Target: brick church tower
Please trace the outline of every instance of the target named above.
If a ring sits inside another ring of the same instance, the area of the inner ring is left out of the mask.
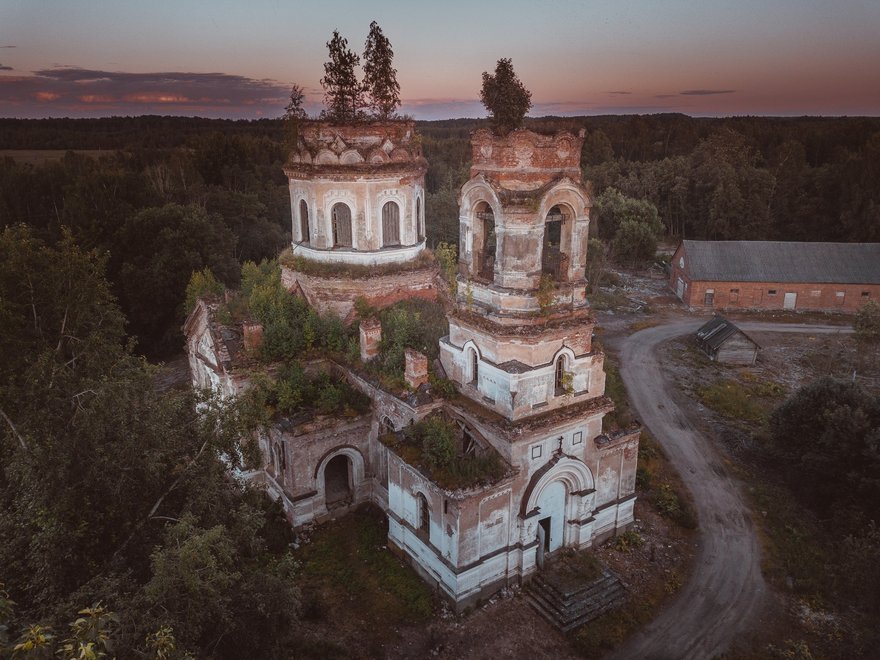
[[[548,137],[521,128],[502,138],[484,129],[473,133],[471,179],[461,188],[459,266],[456,306],[450,317],[450,333],[441,343],[441,361],[446,372],[464,396],[503,419],[508,432],[492,444],[511,464],[521,466],[516,489],[522,493],[518,514],[519,545],[524,549],[538,546],[535,553],[523,552],[519,571],[524,575],[548,554],[564,546],[585,547],[632,524],[638,430],[603,435],[602,419],[614,406],[605,396],[604,355],[592,346],[593,321],[587,300],[585,273],[591,201],[581,176],[580,157],[584,137],[564,131]]]

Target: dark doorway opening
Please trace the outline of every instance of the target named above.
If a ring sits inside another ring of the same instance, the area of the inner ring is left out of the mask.
[[[543,550],[548,553],[550,549],[551,517],[547,517],[539,520],[539,525],[543,531]]]
[[[325,495],[327,506],[351,499],[350,470],[350,459],[346,456],[340,455],[333,458],[328,462],[324,472],[325,486]]]

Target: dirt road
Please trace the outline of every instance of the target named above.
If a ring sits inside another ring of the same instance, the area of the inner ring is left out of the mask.
[[[677,404],[674,384],[666,378],[656,350],[660,344],[675,337],[695,331],[706,320],[689,318],[670,321],[663,325],[642,330],[618,341],[608,338],[620,351],[620,371],[637,416],[661,444],[693,496],[699,517],[700,535],[698,554],[691,577],[672,604],[611,657],[622,659],[711,658],[727,650],[740,636],[748,634],[763,615],[767,592],[760,565],[760,551],[749,509],[740,491],[740,484],[726,470],[720,453],[697,429]],[[814,334],[852,331],[842,327],[743,322],[739,325],[746,331],[779,331]]]

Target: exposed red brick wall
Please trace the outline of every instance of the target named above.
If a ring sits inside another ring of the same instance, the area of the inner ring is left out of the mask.
[[[690,307],[696,309],[717,309],[724,310],[751,309],[782,310],[786,292],[797,294],[795,311],[827,311],[854,312],[870,299],[880,299],[880,285],[867,285],[808,283],[797,283],[708,282],[698,281],[689,283],[685,303]],[[714,290],[713,304],[709,305],[705,304],[705,296],[708,289]],[[838,292],[843,292],[842,298],[838,297]],[[866,291],[869,296],[862,296]]]
[[[576,181],[581,181],[580,158],[584,137],[583,129],[578,135],[565,131],[552,135],[541,135],[525,129],[519,129],[503,137],[484,129],[478,129],[471,135],[472,151],[471,177],[482,173],[502,183],[509,180],[520,182],[528,181],[537,184],[542,184],[564,175]]]
[[[880,300],[880,285],[874,284],[792,283],[769,282],[695,281],[691,278],[686,260],[684,268],[678,265],[683,252],[681,244],[673,256],[669,285],[673,292],[677,292],[677,282],[680,277],[686,285],[682,299],[686,306],[693,309],[735,310],[739,309],[782,310],[786,293],[797,293],[795,311],[823,311],[856,312],[868,299]],[[714,290],[713,303],[706,305],[705,296],[708,289]],[[843,293],[842,298],[837,296],[839,292]]]
[[[307,275],[282,265],[282,284],[290,291],[300,291],[310,305],[322,313],[333,312],[347,322],[354,320],[354,302],[359,297],[364,297],[370,306],[381,309],[408,298],[437,299],[438,291],[435,279],[437,272],[434,268],[411,271],[402,271],[396,274],[376,276],[362,279],[354,279],[343,276],[331,277],[323,277]]]
[[[428,361],[426,355],[409,348],[405,348],[405,378],[406,382],[411,388],[416,389],[421,385],[428,383]]]

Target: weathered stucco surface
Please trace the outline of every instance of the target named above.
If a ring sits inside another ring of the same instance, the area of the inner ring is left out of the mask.
[[[339,515],[361,502],[372,501],[387,511],[390,546],[460,608],[504,586],[527,579],[549,555],[564,547],[585,548],[630,527],[633,521],[639,429],[603,434],[602,419],[614,406],[605,396],[604,355],[592,347],[593,321],[586,302],[584,274],[591,202],[579,170],[583,134],[561,133],[551,137],[518,130],[504,139],[479,130],[473,135],[473,178],[462,188],[460,217],[462,234],[458,296],[450,315],[450,332],[440,342],[440,362],[461,396],[447,401],[433,395],[427,380],[427,360],[413,350],[406,354],[410,393],[390,393],[352,367],[324,363],[372,400],[371,413],[353,418],[279,419],[260,440],[265,464],[255,475],[281,503],[294,526]],[[379,200],[396,196],[403,208],[401,242],[417,239],[418,228],[412,224],[413,203],[422,193],[421,156],[411,124],[359,128],[312,126],[285,171],[291,180],[295,243],[305,237],[297,234],[298,206],[304,199],[315,210],[308,248],[334,255],[343,251],[328,248],[327,206],[334,198],[350,200],[355,226],[353,253],[382,251],[375,211]],[[504,467],[503,475],[462,490],[443,489],[385,440],[431,414],[442,414],[458,426],[481,455],[496,454]],[[319,276],[284,267],[284,286],[319,310],[350,318],[358,295],[380,307],[409,296],[437,297],[436,267],[357,279],[344,274]],[[201,303],[186,324],[193,384],[233,395],[248,385],[237,381],[226,341],[238,342],[234,329],[223,329],[212,319],[210,307]],[[382,331],[372,320],[361,325],[361,357],[366,360],[376,356]],[[393,184],[374,178],[409,167],[416,173]],[[497,249],[486,257],[493,239]]]

